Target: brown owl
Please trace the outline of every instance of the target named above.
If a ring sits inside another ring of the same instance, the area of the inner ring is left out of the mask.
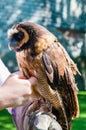
[[[9,44],[10,48],[14,50],[16,52],[16,56],[20,70],[21,70],[26,78],[28,78],[31,76],[33,76],[37,78],[40,85],[36,86],[35,88],[35,92],[37,92],[44,98],[49,101],[52,105],[52,110],[53,112],[56,116],[58,121],[64,130],[70,130],[71,122],[71,120],[79,115],[79,108],[77,96],[77,87],[75,83],[75,80],[74,75],[79,72],[76,66],[64,48],[59,42],[55,36],[46,29],[43,27],[37,24],[29,22],[19,22],[21,23],[16,23],[12,28],[8,30],[8,34]]]

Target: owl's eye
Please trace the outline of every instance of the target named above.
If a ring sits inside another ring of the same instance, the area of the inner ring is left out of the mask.
[[[22,40],[24,36],[24,33],[23,32],[19,32],[15,34],[14,33],[14,37],[18,42]]]

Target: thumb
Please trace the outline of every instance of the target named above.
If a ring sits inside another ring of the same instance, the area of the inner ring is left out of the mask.
[[[29,83],[30,81],[31,85],[33,85],[37,84],[37,79],[36,78],[32,76],[32,77],[29,78]]]

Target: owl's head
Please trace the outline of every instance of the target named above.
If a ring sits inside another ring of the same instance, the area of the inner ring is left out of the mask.
[[[36,32],[33,26],[32,27],[33,24],[25,22],[19,22],[21,23],[16,23],[12,28],[8,30],[8,37],[9,43],[8,44],[9,48],[13,49],[11,50],[19,51],[28,47],[28,46],[32,46],[31,45],[35,40],[36,42],[36,37],[35,36]]]

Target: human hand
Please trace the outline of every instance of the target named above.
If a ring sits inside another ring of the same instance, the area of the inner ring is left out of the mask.
[[[26,80],[24,76],[23,77],[22,73],[18,72],[19,73],[14,73],[9,76],[0,89],[0,109],[6,108],[9,107],[14,107],[23,105],[28,101],[29,97],[32,93],[33,92],[32,85],[35,85],[37,81],[36,78],[32,77],[28,80]]]

